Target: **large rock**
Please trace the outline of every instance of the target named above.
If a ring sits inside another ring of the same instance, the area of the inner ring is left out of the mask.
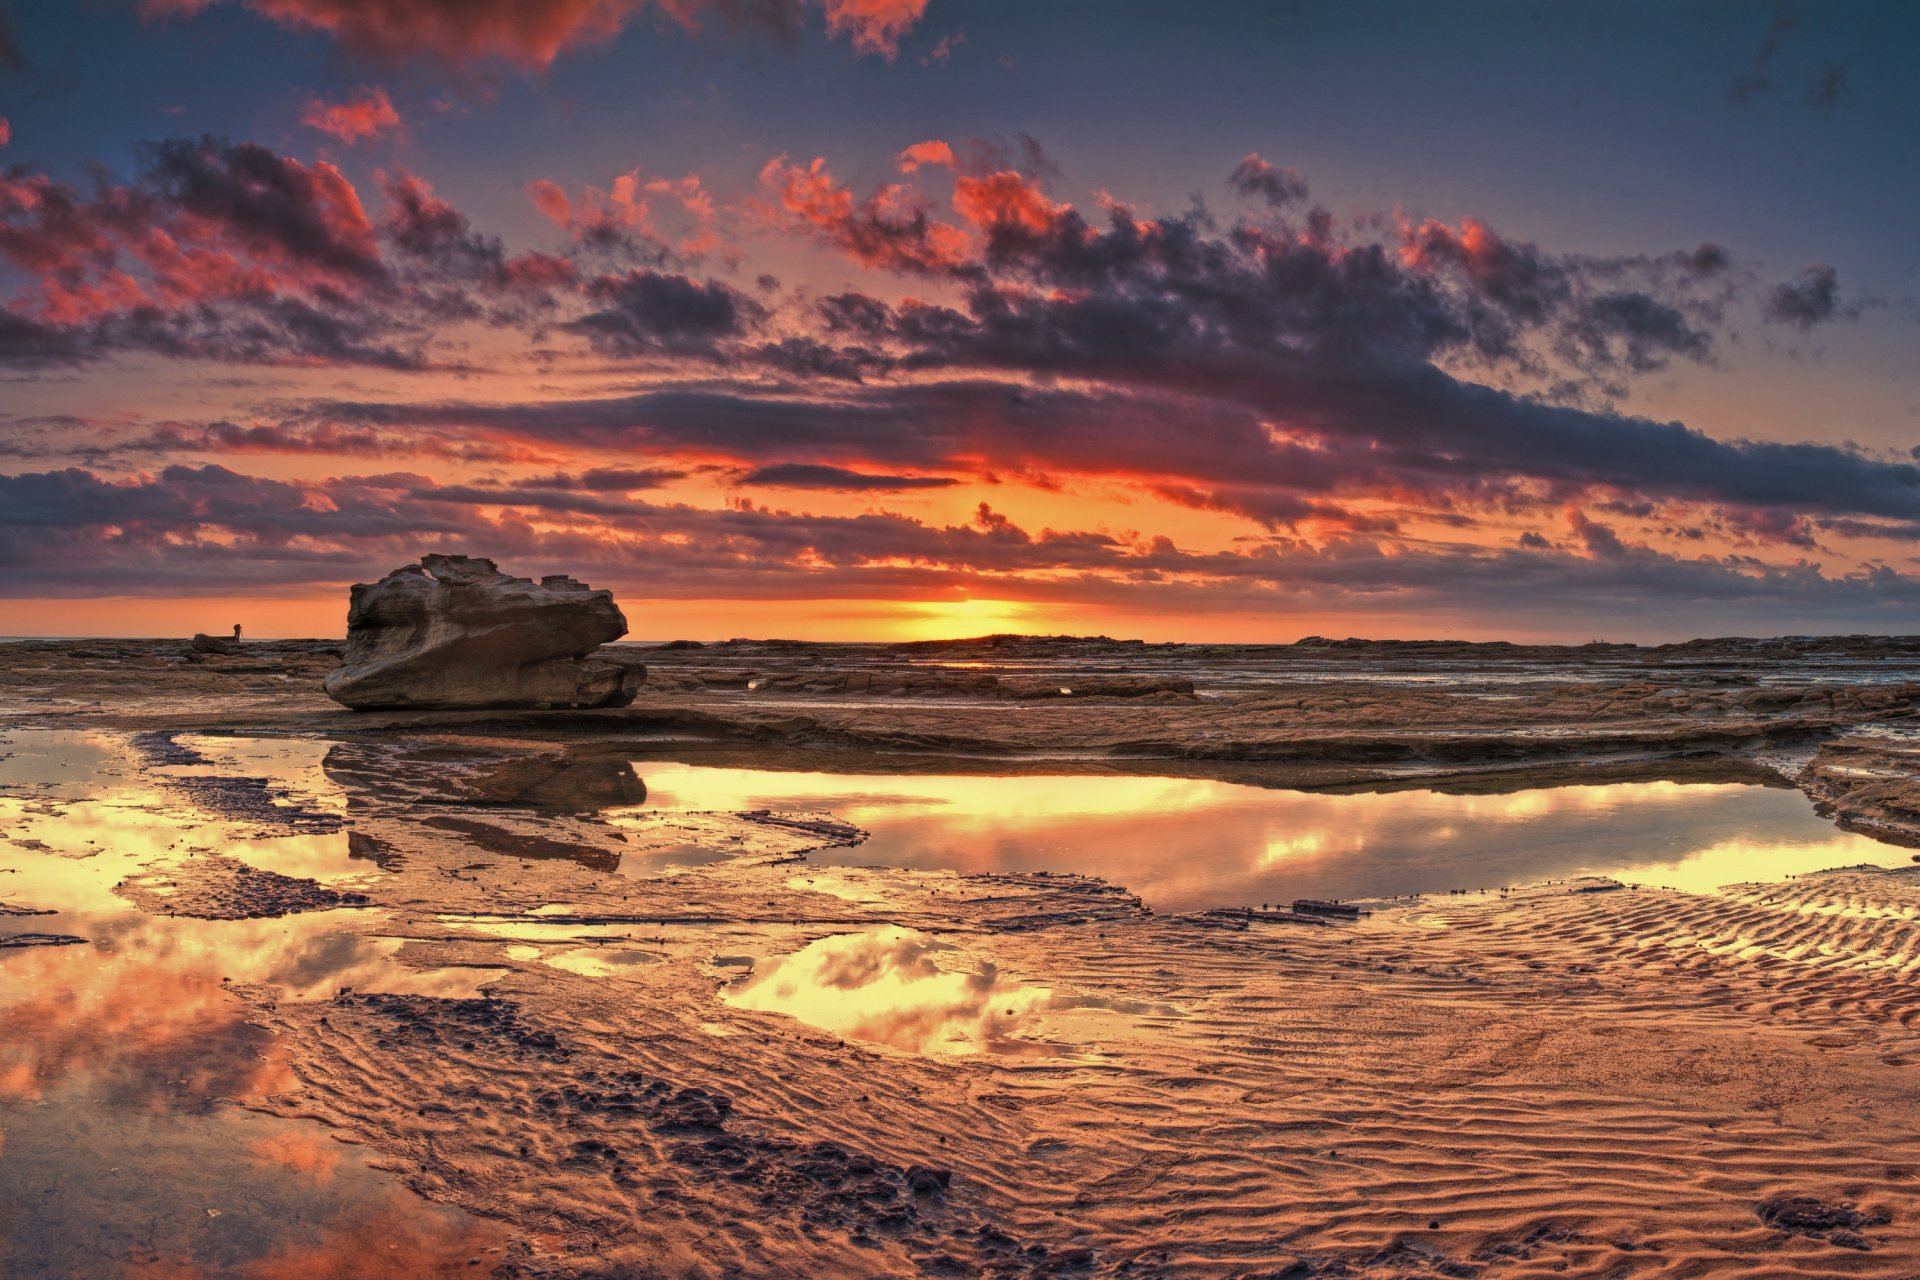
[[[464,708],[620,706],[630,702],[644,677],[644,667],[585,659],[597,647],[625,635],[628,624],[610,594],[557,574],[536,582],[500,573],[492,561],[464,556],[429,555],[372,583],[352,587],[344,662],[323,680],[327,695],[351,708]]]

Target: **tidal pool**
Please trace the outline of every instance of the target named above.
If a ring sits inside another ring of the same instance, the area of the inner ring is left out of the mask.
[[[793,953],[749,962],[751,972],[729,984],[723,997],[736,1007],[784,1014],[835,1033],[917,1054],[950,1055],[980,1053],[1055,1056],[1072,1048],[1045,1036],[1041,1014],[1073,1012],[1176,1016],[1174,1010],[1145,1003],[1059,994],[1048,987],[1019,981],[954,945],[921,931],[891,926],[817,939]],[[724,956],[715,963],[737,967],[745,958]]]
[[[476,1274],[469,1260],[495,1261],[507,1237],[497,1226],[424,1200],[322,1127],[251,1112],[245,1106],[294,1083],[272,1039],[244,1021],[247,1007],[226,991],[230,983],[272,983],[289,1000],[325,1000],[341,988],[472,996],[489,970],[416,970],[396,960],[402,941],[345,931],[346,911],[321,911],[270,919],[204,920],[140,911],[113,887],[145,867],[221,853],[268,870],[345,885],[373,871],[312,808],[276,815],[280,802],[258,788],[244,817],[208,812],[203,803],[231,804],[241,791],[200,784],[263,771],[281,782],[314,772],[323,743],[221,743],[203,764],[163,763],[124,736],[72,731],[12,731],[0,736],[0,1274],[14,1280],[104,1276],[270,1277],[291,1275],[393,1277]],[[68,939],[66,946],[20,945],[35,933]]]
[[[652,806],[698,810],[821,809],[870,833],[858,847],[816,851],[810,861],[970,871],[1054,871],[1096,875],[1129,888],[1156,909],[1169,911],[1290,901],[1297,897],[1363,898],[1510,886],[1592,875],[1701,892],[1739,881],[1775,879],[1843,865],[1909,866],[1909,852],[1834,827],[1796,790],[1745,783],[1653,781],[1543,787],[1498,795],[1409,790],[1349,794],[1291,791],[1196,779],[1107,775],[976,776],[783,772],[650,761],[638,763]]]

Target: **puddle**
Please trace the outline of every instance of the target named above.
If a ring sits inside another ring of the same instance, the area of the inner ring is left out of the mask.
[[[548,954],[542,957],[542,962],[552,967],[591,977],[618,977],[630,973],[636,969],[660,962],[661,958],[657,953],[628,948],[580,947]]]
[[[726,811],[824,809],[870,834],[858,847],[817,851],[808,861],[971,871],[1056,871],[1096,875],[1125,886],[1162,911],[1291,901],[1295,897],[1362,898],[1527,884],[1588,874],[1702,892],[1737,881],[1770,880],[1843,865],[1910,866],[1910,852],[1834,828],[1795,790],[1744,783],[1635,782],[1551,787],[1492,795],[1413,790],[1360,794],[1330,794],[1270,789],[1206,780],[1104,775],[967,776],[780,772],[649,761],[639,764],[653,806]]]
[[[791,954],[763,959],[729,956],[715,958],[721,968],[752,967],[723,990],[724,999],[734,1007],[784,1014],[846,1038],[858,1039],[921,1055],[995,1054],[1057,1056],[1075,1048],[1042,1038],[1041,1016],[1051,1011],[1084,1010],[1167,1014],[1172,1011],[1131,1002],[1117,1003],[1076,996],[1057,996],[1050,988],[1018,981],[931,935],[897,926],[821,938]]]
[[[320,812],[298,788],[319,782],[316,744],[207,742],[202,765],[155,762],[122,737],[70,731],[10,731],[0,744],[0,912],[45,911],[45,915],[0,914],[0,934],[57,933],[87,940],[67,947],[0,947],[0,1274],[16,1280],[103,1276],[225,1278],[330,1275],[401,1277],[474,1274],[506,1244],[500,1228],[422,1199],[320,1126],[251,1113],[242,1106],[294,1083],[269,1036],[243,1021],[248,1007],[227,990],[231,983],[270,983],[295,1001],[328,999],[342,988],[467,997],[500,971],[462,968],[416,971],[396,959],[404,941],[341,931],[347,912],[318,911],[272,919],[206,920],[142,913],[112,888],[145,865],[222,852],[264,869],[342,882],[370,873],[368,863],[348,857],[346,836],[307,816],[281,825],[252,802],[243,817],[211,816],[175,778],[220,781],[222,768],[283,785],[302,816]]]

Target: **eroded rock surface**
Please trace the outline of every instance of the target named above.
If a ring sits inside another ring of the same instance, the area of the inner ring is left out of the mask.
[[[535,582],[501,573],[491,560],[463,556],[429,555],[382,578],[378,583],[353,586],[344,662],[324,679],[325,692],[335,700],[355,709],[552,707],[571,708],[623,705],[630,701],[643,673],[628,665],[585,659],[594,649],[625,634],[628,625],[608,590],[593,590],[572,578],[554,575]]]

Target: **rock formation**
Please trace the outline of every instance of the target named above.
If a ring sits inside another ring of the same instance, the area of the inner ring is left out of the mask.
[[[323,680],[327,695],[352,708],[467,708],[623,706],[632,700],[645,671],[632,665],[586,659],[595,648],[625,635],[627,623],[608,590],[592,590],[569,576],[547,576],[538,583],[500,573],[491,560],[457,555],[429,555],[372,583],[352,587],[344,662]]]

